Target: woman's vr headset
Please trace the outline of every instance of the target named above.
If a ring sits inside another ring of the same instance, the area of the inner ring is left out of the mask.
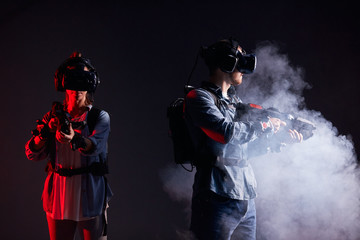
[[[253,73],[256,67],[257,60],[255,54],[246,54],[244,50],[241,53],[238,49],[239,45],[238,42],[232,39],[227,40],[223,40],[218,42],[214,44],[209,47],[202,47],[201,51],[201,55],[204,59],[207,65],[211,68],[218,67],[224,72],[231,73],[235,71],[235,69],[244,74],[248,74]]]
[[[55,90],[63,92],[66,90],[87,91],[90,92],[95,92],[97,87],[100,82],[98,75],[95,69],[91,64],[89,59],[81,57],[71,57],[64,61],[55,72],[54,81],[55,79]],[[85,70],[85,66],[89,70],[87,71]]]

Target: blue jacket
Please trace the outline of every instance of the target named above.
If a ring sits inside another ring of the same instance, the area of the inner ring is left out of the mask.
[[[112,196],[112,192],[109,186],[103,176],[94,176],[91,174],[83,174],[81,182],[81,193],[83,213],[84,217],[93,217],[102,214],[104,204],[105,190],[106,188],[106,202],[108,202]],[[100,162],[100,156],[106,158],[107,154],[107,142],[110,131],[110,119],[109,115],[106,111],[101,110],[92,133],[89,133],[88,125],[82,130],[81,135],[90,139],[93,144],[93,148],[91,152],[81,153],[81,167],[86,167],[95,162]],[[25,144],[25,152],[28,159],[34,161],[47,160],[56,167],[57,159],[56,146],[58,143],[53,135],[46,143],[44,147],[38,151],[31,148],[32,144],[30,144],[34,138],[32,138]],[[53,184],[52,179],[53,174],[58,174],[51,171],[49,171],[45,184],[42,197],[44,210],[47,212],[52,212],[53,203],[52,184]],[[50,120],[50,111],[43,118],[44,123],[48,123]]]
[[[250,156],[267,153],[268,149],[268,138],[274,133],[269,121],[266,125],[271,127],[266,130],[262,127],[264,122],[237,122],[233,120],[236,113],[236,108],[232,105],[241,101],[235,94],[235,90],[232,86],[228,92],[229,99],[223,98],[221,88],[209,82],[204,82],[200,88],[190,91],[185,98],[185,117],[188,128],[194,144],[199,156],[199,160],[196,167],[197,171],[195,176],[194,189],[194,196],[201,191],[206,190],[210,190],[220,195],[234,199],[244,200],[251,199],[256,197],[256,180],[252,169],[248,160]],[[217,106],[216,102],[210,92],[216,95],[221,104]]]

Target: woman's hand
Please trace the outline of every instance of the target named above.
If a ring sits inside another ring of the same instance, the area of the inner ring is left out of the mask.
[[[49,122],[48,121],[48,126],[50,130],[50,132],[54,133],[55,132],[57,131],[59,127],[59,123],[58,118],[51,118]]]
[[[56,139],[61,143],[70,143],[70,142],[74,136],[75,134],[75,133],[72,127],[71,122],[69,126],[69,132],[71,133],[67,134],[64,133],[58,129],[56,131]]]

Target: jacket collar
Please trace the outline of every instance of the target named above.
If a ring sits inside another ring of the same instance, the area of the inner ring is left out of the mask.
[[[201,83],[201,87],[208,90],[212,91],[215,94],[220,98],[222,99],[223,97],[221,88],[214,84],[214,83],[207,81],[205,81]],[[236,95],[236,91],[234,86],[230,86],[230,87],[227,92],[229,97],[232,98]]]

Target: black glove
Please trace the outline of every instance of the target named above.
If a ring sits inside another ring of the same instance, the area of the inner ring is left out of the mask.
[[[76,132],[75,133],[75,134],[70,143],[71,143],[71,147],[74,151],[80,148],[85,149],[87,146],[85,139],[82,135]]]
[[[267,112],[262,109],[262,107],[257,105],[252,104],[251,104],[238,103],[233,105],[236,109],[234,120],[235,121],[242,121],[257,122],[261,121],[262,122],[267,122],[269,116]]]
[[[33,130],[32,129],[32,134],[34,137],[37,136],[41,139],[39,140],[45,141],[49,138],[51,134],[49,126],[44,122],[41,120],[39,119],[35,122],[37,122],[37,128]]]

